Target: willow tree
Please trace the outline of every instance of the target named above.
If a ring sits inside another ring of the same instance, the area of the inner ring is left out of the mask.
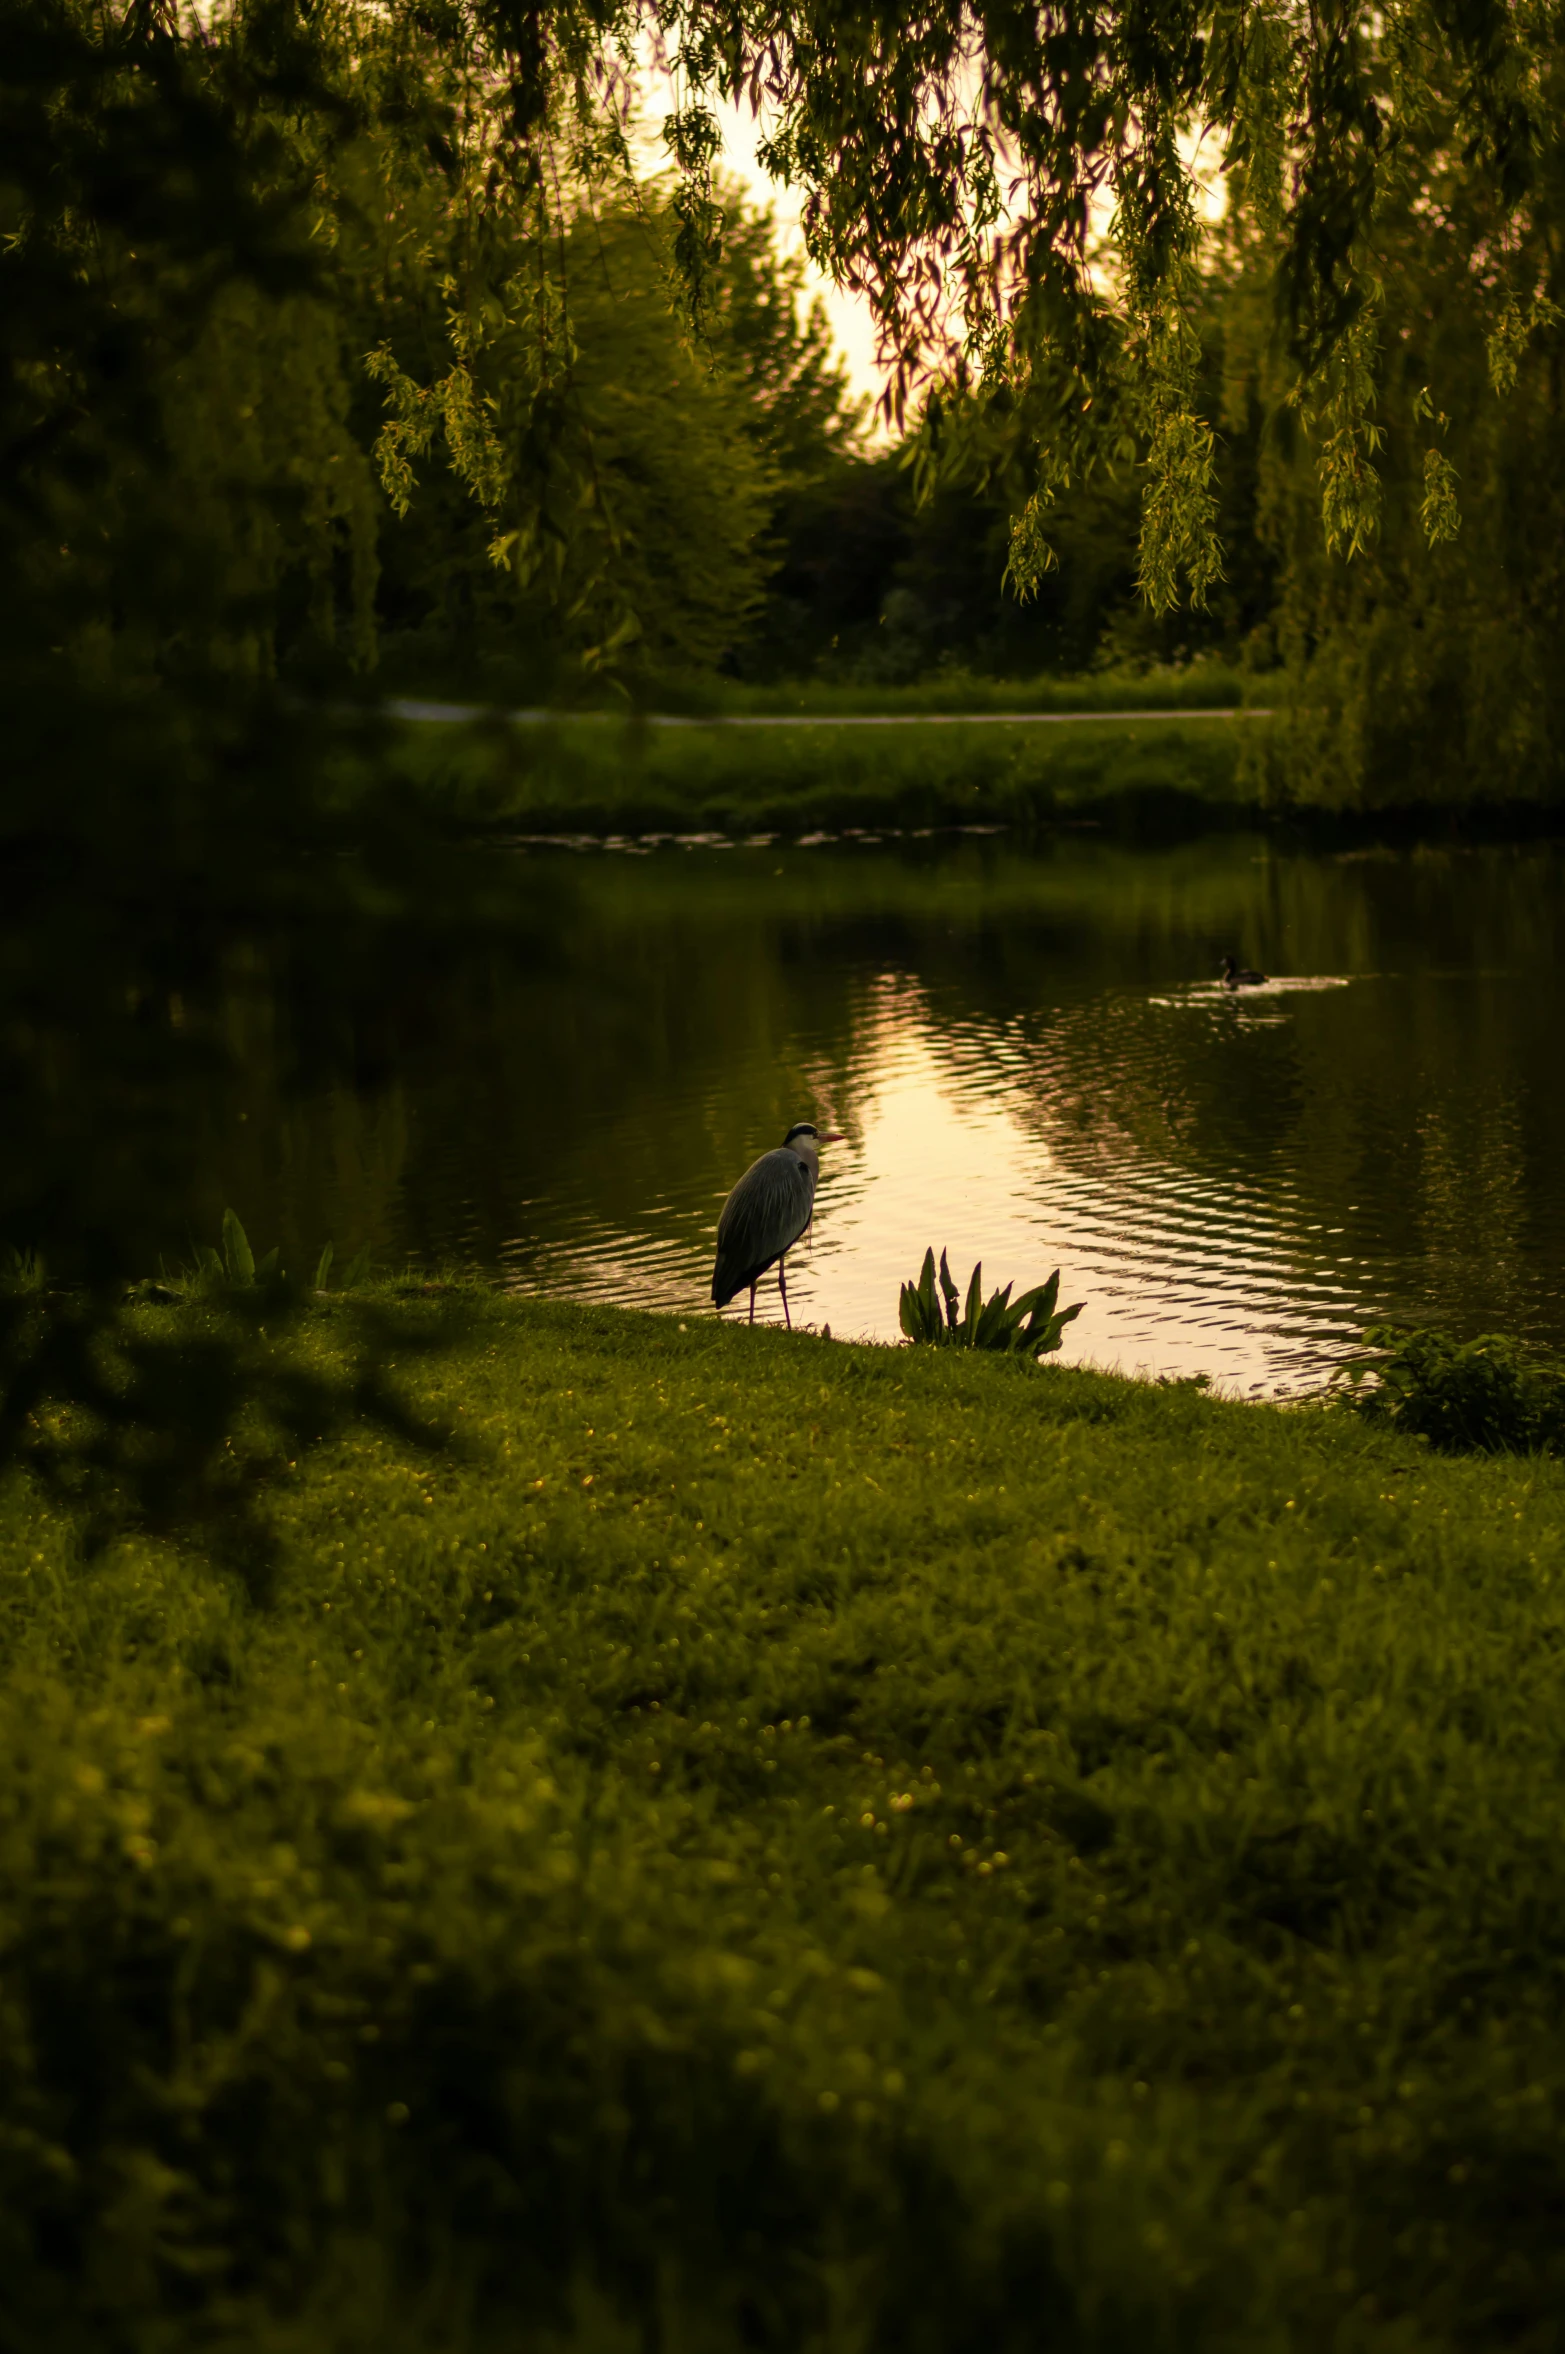
[[[1528,208],[1531,255],[1519,257],[1479,189],[1453,156],[1417,204],[1385,209],[1375,227],[1378,269],[1354,332],[1354,351],[1375,391],[1363,442],[1356,545],[1331,548],[1322,529],[1319,453],[1293,409],[1270,336],[1266,273],[1241,246],[1213,304],[1225,368],[1225,424],[1271,407],[1275,425],[1258,439],[1255,520],[1257,552],[1272,570],[1276,590],[1261,652],[1277,668],[1272,698],[1290,708],[1287,726],[1266,731],[1271,778],[1290,797],[1341,807],[1557,801],[1565,775],[1565,568],[1565,383],[1558,171],[1542,174]],[[1534,288],[1530,318],[1503,290],[1512,273]]]
[[[1481,198],[1490,246],[1461,294],[1483,333],[1514,358],[1549,311],[1534,214],[1553,148],[1555,11],[1494,0],[1218,0],[1070,0],[1022,7],[1009,0],[453,0],[237,0],[186,11],[177,0],[13,0],[11,34],[78,50],[50,119],[94,134],[121,174],[81,193],[74,217],[140,281],[159,231],[133,247],[121,197],[150,157],[164,173],[164,211],[193,178],[170,165],[184,140],[196,181],[227,152],[230,185],[180,228],[186,314],[237,271],[254,301],[254,261],[235,262],[236,206],[248,205],[274,247],[317,292],[342,254],[441,275],[445,342],[388,385],[405,453],[419,399],[438,408],[481,502],[507,472],[509,560],[523,562],[557,489],[571,374],[570,222],[610,182],[633,205],[632,119],[673,89],[662,130],[672,174],[672,288],[697,339],[712,305],[725,229],[717,103],[737,99],[761,114],[763,165],[798,194],[812,257],[870,301],[885,346],[889,416],[1002,439],[1018,498],[1010,574],[1025,593],[1050,559],[1047,511],[1063,485],[1110,451],[1145,466],[1139,579],[1154,608],[1204,593],[1219,571],[1212,422],[1198,400],[1202,186],[1219,175],[1270,276],[1275,399],[1297,411],[1315,445],[1324,540],[1350,552],[1367,544],[1377,500],[1377,292],[1389,263],[1383,223],[1415,215],[1453,168]],[[316,355],[289,413],[317,420],[280,466],[316,528],[350,532],[327,358]],[[1419,452],[1434,535],[1452,528],[1453,486],[1436,433]],[[507,451],[490,430],[497,398],[509,410]],[[260,414],[235,384],[230,426]]]
[[[1317,451],[1322,530],[1332,547],[1362,547],[1376,507],[1377,390],[1372,354],[1379,226],[1387,205],[1406,211],[1453,155],[1490,202],[1502,242],[1496,266],[1468,290],[1488,334],[1518,348],[1539,322],[1542,287],[1526,231],[1551,115],[1555,12],[1489,0],[1278,1],[950,0],[841,6],[838,0],[646,0],[645,6],[481,0],[450,22],[490,93],[493,173],[545,196],[564,143],[611,153],[638,70],[651,53],[669,70],[676,96],[664,133],[679,176],[677,261],[685,301],[698,319],[720,238],[718,101],[748,102],[763,116],[762,163],[800,194],[811,255],[873,305],[889,364],[888,411],[898,420],[930,392],[1000,416],[1029,453],[1033,485],[1012,532],[1011,575],[1024,592],[1050,560],[1046,511],[1062,486],[1108,448],[1145,464],[1139,578],[1154,608],[1205,591],[1218,574],[1212,421],[1200,411],[1196,280],[1203,234],[1202,187],[1214,166],[1269,257],[1283,398],[1303,415]],[[1426,443],[1433,532],[1449,528],[1452,502],[1437,436]]]
[[[699,342],[684,329],[670,300],[670,222],[657,194],[632,183],[585,196],[540,252],[523,226],[490,249],[485,306],[460,316],[444,372],[424,373],[451,299],[427,271],[377,314],[382,333],[367,360],[387,399],[375,450],[398,521],[382,537],[394,611],[429,615],[435,637],[463,635],[472,650],[523,664],[533,690],[568,691],[574,676],[614,668],[640,678],[711,673],[752,631],[774,562],[774,514],[790,483],[850,435],[855,417],[822,320],[799,320],[793,302],[798,273],[779,261],[771,226],[733,190],[711,313]],[[532,309],[541,268],[558,288],[558,346],[551,382],[540,381]]]

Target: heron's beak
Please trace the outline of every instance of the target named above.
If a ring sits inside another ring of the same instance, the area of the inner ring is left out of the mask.
[[[823,1145],[845,1140],[842,1132],[829,1132],[818,1137],[818,1144]]]

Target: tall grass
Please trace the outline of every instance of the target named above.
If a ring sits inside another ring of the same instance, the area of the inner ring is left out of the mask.
[[[803,2348],[1545,2348],[1561,2310],[1561,2020],[1565,1468],[1441,1457],[1340,1414],[1265,1409],[971,1352],[866,1350],[766,1332],[458,1296],[410,1309],[452,1340],[411,1385],[462,1442],[437,1460],[360,1431],[299,1460],[274,1501],[285,1572],[269,1608],[173,1547],[128,1542],[88,1571],[63,1520],[15,1485],[0,1515],[0,2170],[6,2348]]]
[[[1230,824],[1245,805],[1239,722],[1146,720],[1040,726],[942,726],[722,728],[650,728],[635,720],[583,719],[523,728],[498,719],[468,727],[410,722],[401,734],[397,762],[417,791],[471,825],[569,833],[812,831],[1088,821],[1134,831]]]
[[[899,684],[821,680],[750,684],[717,676],[645,675],[635,683],[632,708],[643,711],[713,716],[775,715],[828,716],[1014,712],[1036,713],[1186,711],[1269,703],[1273,682],[1217,660],[1188,664],[1019,679],[993,678],[945,668],[915,682]],[[525,667],[492,660],[467,669],[447,663],[430,664],[418,648],[387,639],[376,683],[384,692],[508,706],[533,706],[541,699],[537,675]],[[581,676],[567,694],[549,698],[557,709],[623,712],[627,707],[625,688]]]
[[[716,679],[698,682],[660,681],[650,686],[643,699],[648,708],[695,713],[837,715],[1031,712],[1035,713],[1185,711],[1232,707],[1265,700],[1267,681],[1254,679],[1229,664],[1207,662],[1130,671],[1103,670],[1072,677],[997,679],[952,669],[903,685],[817,681],[751,687]]]

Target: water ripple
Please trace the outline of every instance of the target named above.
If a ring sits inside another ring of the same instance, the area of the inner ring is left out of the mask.
[[[962,1278],[981,1256],[987,1283],[1032,1284],[1060,1265],[1064,1298],[1085,1300],[1067,1356],[1284,1393],[1316,1386],[1377,1314],[1565,1338],[1565,1099],[1555,1076],[1565,1000],[1565,939],[1556,920],[1565,861],[1552,849],[1339,861],[1228,843],[1143,855],[1082,840],[1033,853],[1002,842],[726,846],[690,838],[620,861],[534,850],[568,916],[549,952],[501,976],[486,967],[437,1003],[418,991],[368,1039],[367,1077],[296,1107],[258,1064],[245,1138],[281,1140],[269,1168],[235,1156],[217,1174],[253,1230],[281,1236],[291,1264],[309,1262],[329,1233],[344,1256],[368,1236],[384,1262],[404,1250],[495,1266],[512,1285],[705,1313],[721,1195],[750,1159],[806,1111],[847,1133],[828,1153],[813,1237],[790,1266],[789,1293],[800,1320],[893,1339],[899,1284],[943,1244]],[[1231,993],[1210,977],[1228,951],[1285,969],[1262,989]],[[758,1307],[780,1320],[775,1286]]]

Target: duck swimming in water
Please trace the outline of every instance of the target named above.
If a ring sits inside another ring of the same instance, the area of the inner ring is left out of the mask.
[[[1267,984],[1268,976],[1256,970],[1238,967],[1235,958],[1230,954],[1223,959],[1222,984],[1231,991],[1243,988],[1256,987]]]

